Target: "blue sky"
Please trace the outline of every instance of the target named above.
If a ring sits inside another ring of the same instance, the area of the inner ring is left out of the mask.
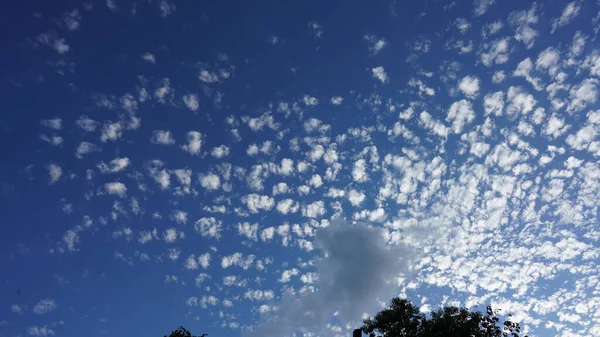
[[[365,315],[373,314],[393,296],[406,296],[427,311],[446,304],[481,308],[489,303],[513,315],[532,336],[600,336],[598,284],[600,172],[600,111],[598,106],[600,52],[596,49],[600,9],[593,1],[327,1],[244,2],[224,1],[151,1],[105,0],[62,3],[38,1],[4,3],[0,16],[2,35],[0,140],[1,223],[0,336],[121,336],[162,336],[182,324],[197,334],[208,332],[210,336],[348,336]]]

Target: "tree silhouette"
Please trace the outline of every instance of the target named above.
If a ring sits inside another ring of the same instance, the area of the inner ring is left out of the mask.
[[[209,335],[205,333],[199,336],[193,336],[190,331],[189,331],[182,326],[180,326],[180,327],[172,332],[171,333],[170,335],[163,337],[205,337]]]
[[[447,307],[431,312],[431,319],[420,312],[418,307],[414,306],[409,300],[397,298],[392,299],[390,307],[377,313],[375,317],[364,320],[361,330],[371,337],[520,337],[520,325],[509,320],[504,321],[502,326],[497,325],[500,321],[497,311],[488,306],[485,313],[477,311],[472,312],[465,308]]]

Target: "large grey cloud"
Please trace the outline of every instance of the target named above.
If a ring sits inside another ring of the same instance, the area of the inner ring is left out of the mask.
[[[362,223],[352,224],[336,218],[328,227],[319,229],[316,233],[315,242],[316,246],[322,253],[316,264],[319,276],[315,292],[305,292],[299,295],[287,291],[276,304],[277,310],[270,314],[263,316],[262,320],[248,336],[280,337],[292,335],[296,332],[311,332],[317,335],[331,335],[331,331],[324,332],[327,323],[336,312],[337,318],[343,322],[359,322],[363,313],[371,313],[378,309],[378,300],[387,301],[394,295],[397,288],[396,277],[407,272],[410,259],[413,255],[407,247],[400,245],[391,247],[387,245],[382,228],[374,228]]]

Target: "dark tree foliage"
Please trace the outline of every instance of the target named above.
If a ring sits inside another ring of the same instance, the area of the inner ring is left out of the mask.
[[[498,311],[493,310],[491,306],[488,306],[486,312],[482,313],[478,311],[472,312],[465,308],[447,307],[431,312],[430,319],[420,312],[418,307],[414,306],[409,300],[397,298],[392,299],[390,307],[379,312],[375,317],[364,320],[361,330],[371,337],[521,337],[520,327],[518,323],[511,322],[510,317],[499,326]]]
[[[169,335],[163,337],[206,337],[207,335],[208,334],[203,334],[200,336],[193,336],[190,331],[189,331],[182,326],[181,326],[176,330],[175,330]]]

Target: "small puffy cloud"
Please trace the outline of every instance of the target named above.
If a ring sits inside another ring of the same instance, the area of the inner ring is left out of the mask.
[[[574,18],[578,16],[581,8],[581,4],[577,1],[573,1],[569,3],[564,9],[560,17],[554,19],[552,23],[552,28],[551,33],[554,33],[556,29],[558,29],[570,23]]]
[[[360,183],[365,182],[368,180],[367,167],[365,159],[362,159],[362,158],[357,160],[354,164],[352,172],[352,176],[354,180],[355,181]]]
[[[340,105],[342,103],[343,99],[343,97],[339,96],[332,96],[330,100],[331,104],[336,105]]]
[[[77,250],[75,246],[79,241],[79,234],[72,230],[67,230],[63,236],[62,239],[67,248],[70,252],[73,252]]]
[[[211,155],[216,158],[222,158],[228,156],[230,152],[230,148],[224,145],[219,145],[221,146],[215,147],[211,150]]]
[[[167,130],[154,130],[151,138],[151,142],[154,144],[165,145],[171,145],[175,144],[175,140],[171,132]]]
[[[201,70],[198,77],[202,82],[207,83],[214,83],[219,81],[219,78],[217,74],[213,72],[206,70]]]
[[[486,13],[489,9],[496,1],[497,0],[474,0],[474,5],[473,14],[476,16],[480,16]]]
[[[321,38],[323,34],[323,30],[321,26],[321,25],[314,21],[310,21],[308,24],[311,33],[315,39],[319,39]]]
[[[279,213],[283,214],[296,213],[299,209],[299,204],[293,200],[288,198],[289,199],[280,200],[277,204],[276,209]]]
[[[566,125],[565,121],[557,115],[553,114],[549,119],[544,130],[544,133],[552,138],[556,138],[565,133],[570,127],[569,125]]]
[[[167,100],[171,100],[172,99],[173,91],[170,86],[170,79],[168,78],[163,78],[161,82],[161,86],[158,87],[154,92],[154,96],[158,101],[158,102],[162,104],[166,103]]]
[[[112,160],[107,164],[103,162],[100,162],[97,166],[101,173],[115,173],[120,172],[127,168],[130,164],[130,162],[129,158],[125,157],[122,158],[118,157]]]
[[[274,199],[266,195],[248,194],[242,198],[242,202],[246,204],[248,209],[252,213],[257,213],[262,210],[267,211],[272,209],[275,203]]]
[[[452,129],[455,134],[462,133],[465,125],[471,123],[475,117],[475,113],[473,109],[472,104],[468,101],[464,99],[453,103],[452,104],[449,109],[445,120],[452,123]]]
[[[598,95],[598,90],[597,85],[598,81],[595,79],[585,79],[579,84],[572,87],[569,93],[571,101],[569,103],[567,107],[567,112],[571,113],[578,112],[584,109],[589,105],[593,104],[597,101]]]
[[[61,130],[62,128],[62,119],[60,118],[55,118],[51,119],[45,119],[40,121],[40,124],[46,127],[56,130]]]
[[[54,330],[51,329],[46,326],[41,326],[31,325],[33,326],[29,326],[27,331],[30,336],[54,336],[55,334]]]
[[[373,55],[375,55],[379,53],[387,44],[386,40],[382,38],[378,38],[378,37],[372,34],[366,34],[363,39],[368,43],[369,52]]]
[[[372,75],[372,76],[378,80],[382,83],[388,83],[389,79],[387,74],[382,66],[379,66],[371,69]]]
[[[525,10],[512,12],[509,16],[508,20],[511,25],[515,27],[515,34],[514,36],[515,40],[519,41],[525,44],[528,49],[532,48],[536,39],[539,33],[530,26],[538,23],[537,7],[537,3],[533,3],[531,8],[529,10]]]
[[[154,64],[156,64],[156,60],[155,55],[154,55],[150,53],[145,53],[140,57],[145,61]]]
[[[302,209],[302,215],[306,217],[313,218],[319,218],[323,216],[326,212],[325,206],[323,201],[316,201],[314,202],[304,206]]]
[[[495,64],[503,64],[508,61],[510,52],[509,45],[510,37],[495,40],[489,43],[485,43],[479,53],[481,61],[485,66],[489,67]]]
[[[75,153],[76,158],[81,159],[85,155],[93,152],[97,152],[101,149],[96,145],[92,143],[84,141],[78,145],[78,146]]]
[[[170,15],[174,10],[175,12],[176,7],[174,4],[170,3],[165,0],[161,0],[159,4],[159,7],[160,13],[162,17],[166,17]]]
[[[505,75],[504,71],[495,71],[492,77],[492,82],[495,84],[502,83],[505,79],[506,75]]]
[[[479,79],[477,77],[473,76],[465,76],[464,78],[460,80],[458,87],[459,89],[467,98],[472,99],[476,97],[479,91],[480,83]]]
[[[198,262],[200,266],[204,269],[207,269],[210,265],[211,258],[211,254],[208,252],[203,254],[198,257]]]
[[[238,223],[238,234],[254,241],[258,241],[258,224],[251,224],[247,222],[242,222],[244,223]]]
[[[27,308],[28,307],[24,305],[20,305],[14,304],[11,307],[11,312],[17,314],[21,315],[24,314]]]
[[[467,20],[464,18],[457,18],[454,23],[456,27],[461,33],[461,34],[465,34],[470,28],[471,27],[471,23]]]
[[[202,187],[208,190],[216,190],[220,188],[221,184],[220,178],[218,175],[211,173],[203,175],[199,175],[199,181]]]
[[[56,302],[52,299],[43,299],[38,302],[33,308],[33,312],[36,314],[45,314],[54,310],[57,308]]]
[[[304,95],[303,98],[303,103],[307,106],[317,106],[319,102],[320,101],[316,98],[308,95]]]
[[[83,130],[87,132],[94,132],[98,126],[99,124],[98,122],[92,119],[85,115],[81,115],[76,122],[76,125]]]
[[[123,198],[127,190],[126,185],[120,182],[109,182],[111,183],[106,183],[104,186],[105,190],[108,194],[115,195],[117,195]]]
[[[212,237],[218,239],[221,237],[222,225],[222,221],[217,219],[213,217],[203,217],[196,222],[194,226],[195,231],[199,234],[204,237]]]
[[[348,192],[347,197],[350,202],[353,206],[359,206],[364,201],[366,197],[365,194],[360,191],[353,189]]]
[[[419,121],[424,127],[432,132],[437,135],[445,138],[448,136],[449,130],[447,127],[438,120],[434,119],[433,116],[426,111],[423,111],[419,116]]]
[[[182,97],[184,103],[188,109],[194,112],[198,111],[199,107],[199,103],[198,96],[195,94],[187,94]]]
[[[57,182],[61,177],[63,173],[62,167],[58,165],[53,163],[51,163],[47,165],[47,167],[49,175],[49,184],[53,184]]]
[[[179,224],[186,224],[188,219],[188,213],[184,211],[178,210],[175,211],[174,210],[170,218]]]
[[[200,132],[194,131],[189,131],[187,134],[188,145],[182,145],[182,149],[192,155],[199,155],[201,151],[201,148],[204,142],[203,137],[203,136]]]
[[[198,269],[198,263],[195,257],[195,255],[192,255],[188,256],[185,262],[184,267],[189,270],[194,270]]]
[[[114,123],[110,122],[108,122],[104,124],[100,138],[102,142],[113,141],[117,140],[118,139],[122,136],[123,130],[124,127],[122,123],[118,122]]]

